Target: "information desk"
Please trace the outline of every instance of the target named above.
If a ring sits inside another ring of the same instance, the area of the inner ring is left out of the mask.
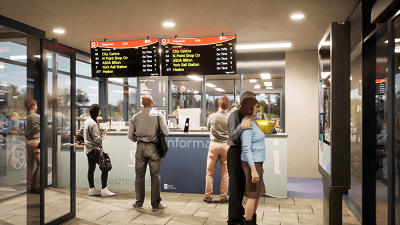
[[[187,133],[179,132],[171,132],[167,139],[167,143],[169,147],[169,151],[164,159],[162,159],[161,178],[161,191],[166,192],[189,193],[204,194],[205,190],[205,183],[207,156],[210,140],[208,132],[191,132]],[[135,184],[135,163],[136,143],[131,142],[127,137],[126,132],[109,132],[103,143],[104,150],[109,153],[113,167],[109,173],[108,182],[108,186],[110,190],[134,190]],[[263,165],[264,169],[264,181],[266,188],[266,192],[267,196],[287,198],[287,134],[265,134],[266,152],[266,159]],[[76,152],[77,171],[76,184],[78,188],[88,188],[87,174],[88,166],[87,158],[82,147],[77,147]],[[70,174],[62,172],[69,167],[65,159],[69,159],[69,147],[60,149],[58,160],[59,169],[58,176],[62,179],[58,179],[60,187],[67,187],[70,183],[62,183]],[[219,189],[221,177],[219,161],[214,176],[214,183],[213,192],[215,196],[219,196]],[[100,178],[101,172],[97,167],[95,174],[95,184],[97,188],[101,188],[101,183]],[[146,177],[146,191],[151,191],[151,182],[149,170],[147,168]]]

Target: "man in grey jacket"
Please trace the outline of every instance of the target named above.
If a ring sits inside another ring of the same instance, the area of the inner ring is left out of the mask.
[[[141,111],[134,115],[129,123],[128,138],[134,142],[137,142],[137,148],[135,158],[135,175],[136,173],[135,184],[136,200],[133,204],[133,208],[142,208],[143,206],[145,195],[145,176],[147,165],[149,165],[151,178],[151,203],[153,210],[158,210],[163,209],[168,206],[165,204],[161,204],[160,187],[161,158],[159,154],[158,137],[158,133],[161,131],[166,137],[170,134],[164,118],[162,114],[155,109],[153,109],[153,98],[149,95],[145,95],[142,100],[142,103],[144,107]]]

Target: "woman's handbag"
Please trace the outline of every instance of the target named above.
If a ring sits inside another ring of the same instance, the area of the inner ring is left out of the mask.
[[[103,149],[100,149],[100,152],[98,157],[99,161],[99,167],[102,172],[106,172],[111,170],[112,169],[112,165],[110,159],[109,154],[104,152]]]
[[[159,152],[161,158],[164,158],[166,155],[168,151],[168,146],[166,142],[166,137],[161,131],[160,124],[160,120],[158,116],[159,133],[158,136]]]

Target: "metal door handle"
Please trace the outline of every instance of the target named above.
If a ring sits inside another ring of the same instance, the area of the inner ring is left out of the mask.
[[[70,143],[62,143],[62,146],[68,146],[68,147],[72,146],[76,146],[79,144],[77,143],[72,144]]]

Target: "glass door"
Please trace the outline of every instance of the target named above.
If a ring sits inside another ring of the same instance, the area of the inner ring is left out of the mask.
[[[46,161],[45,166],[47,177],[47,186],[44,192],[44,222],[47,224],[59,224],[74,217],[76,213],[75,202],[76,191],[75,180],[75,147],[74,145],[76,125],[75,108],[75,57],[74,51],[50,42],[45,43],[47,63],[47,93],[46,97],[47,133],[47,154],[44,156]]]

